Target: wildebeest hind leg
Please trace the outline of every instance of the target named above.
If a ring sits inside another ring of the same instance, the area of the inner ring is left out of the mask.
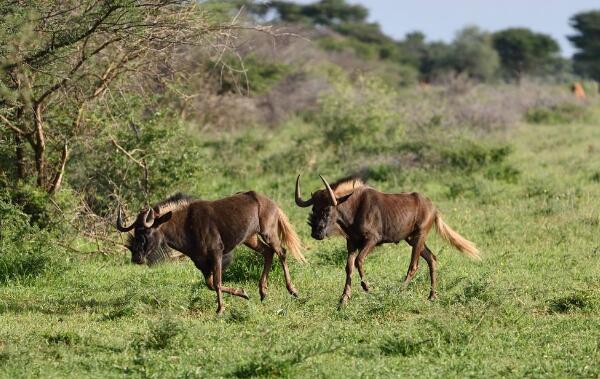
[[[406,288],[413,278],[418,270],[419,260],[421,253],[424,248],[424,237],[420,236],[416,236],[406,240],[412,247],[411,261],[403,284],[403,288]]]
[[[263,270],[259,282],[259,292],[262,302],[267,295],[268,281],[268,277],[272,264],[274,252],[270,247],[258,239],[258,235],[255,234],[249,238],[244,242],[245,245],[259,253],[263,256],[264,262]]]
[[[261,236],[265,242],[277,255],[281,263],[284,274],[287,289],[290,294],[295,297],[298,297],[298,294],[291,280],[291,277],[287,263],[286,250],[281,246],[281,242],[276,234],[274,235],[265,234]]]
[[[429,249],[426,244],[424,249],[421,253],[421,255],[426,261],[428,265],[429,269],[431,283],[431,287],[430,291],[429,300],[435,300],[437,296],[436,291],[436,271],[437,261],[436,257]]]

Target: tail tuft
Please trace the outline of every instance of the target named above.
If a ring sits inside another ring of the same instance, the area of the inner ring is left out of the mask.
[[[480,252],[474,244],[470,241],[466,239],[447,225],[444,222],[439,214],[436,215],[435,223],[436,229],[439,235],[447,242],[472,259],[477,260],[481,260]]]
[[[302,247],[301,241],[294,229],[285,213],[278,207],[278,227],[280,238],[282,242],[292,254],[294,258],[300,262],[305,263],[307,262],[301,251]]]

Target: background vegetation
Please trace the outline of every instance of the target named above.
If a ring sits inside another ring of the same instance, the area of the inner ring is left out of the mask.
[[[572,60],[561,57],[552,38],[523,28],[489,32],[467,25],[450,44],[431,41],[417,31],[398,42],[382,33],[363,7],[330,0],[304,5],[281,1],[253,2],[108,1],[46,2],[3,2],[0,11],[0,340],[0,375],[6,377],[145,377],[376,376],[598,376],[600,372],[600,238],[600,169],[598,81],[598,12],[585,12],[570,19],[579,33],[570,38],[579,50]],[[228,284],[245,287],[253,295],[249,301],[228,297],[225,317],[214,316],[214,295],[206,289],[197,270],[186,258],[142,267],[131,265],[124,237],[114,231],[115,207],[121,201],[131,217],[139,209],[179,190],[212,200],[250,188],[264,193],[282,205],[305,243],[309,265],[292,264],[292,277],[302,296],[289,298],[278,266],[271,275],[269,299],[260,304],[256,286],[261,268],[260,259],[244,247],[236,250],[236,259],[223,280]],[[305,210],[293,206],[293,180],[302,171],[305,191],[320,187],[319,173],[330,179],[357,172],[382,191],[420,191],[431,198],[451,225],[480,246],[484,262],[472,263],[432,237],[431,245],[440,262],[440,300],[427,302],[428,276],[424,266],[407,292],[399,288],[409,260],[408,245],[384,246],[368,258],[366,270],[374,291],[365,295],[358,286],[347,309],[335,309],[342,289],[345,243],[337,237],[323,242],[310,239]],[[588,98],[576,99],[569,89],[574,79],[582,82]]]

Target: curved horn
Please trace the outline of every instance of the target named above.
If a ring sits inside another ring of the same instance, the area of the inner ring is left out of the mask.
[[[131,230],[135,226],[135,222],[131,224],[131,225],[127,227],[123,225],[121,204],[119,204],[116,224],[116,228],[121,232],[127,232]]]
[[[143,223],[146,228],[150,228],[153,226],[155,217],[155,213],[153,209],[151,208],[150,208],[145,215]]]
[[[338,202],[337,203],[337,199],[333,191],[327,181],[320,175],[319,175],[323,182],[330,196],[331,201],[333,206],[337,206]]]
[[[300,176],[299,174],[296,181],[295,194],[295,200],[296,204],[300,207],[307,207],[312,205],[313,204],[313,200],[311,197],[310,199],[305,201],[301,198],[300,189]]]

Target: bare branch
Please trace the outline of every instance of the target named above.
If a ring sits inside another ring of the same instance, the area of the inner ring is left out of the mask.
[[[139,166],[144,169],[146,169],[146,165],[141,161],[137,159],[130,153],[128,151],[118,144],[114,137],[111,137],[111,141],[114,146],[120,151],[123,153],[131,160]]]
[[[16,133],[24,136],[28,134],[29,134],[14,125],[11,121],[7,119],[4,115],[0,114],[0,119],[8,128],[12,130]]]
[[[60,188],[63,176],[64,176],[65,168],[69,153],[67,141],[64,142],[64,143],[60,161],[60,165],[58,170],[53,180],[50,188],[49,193],[52,194],[56,193]]]

